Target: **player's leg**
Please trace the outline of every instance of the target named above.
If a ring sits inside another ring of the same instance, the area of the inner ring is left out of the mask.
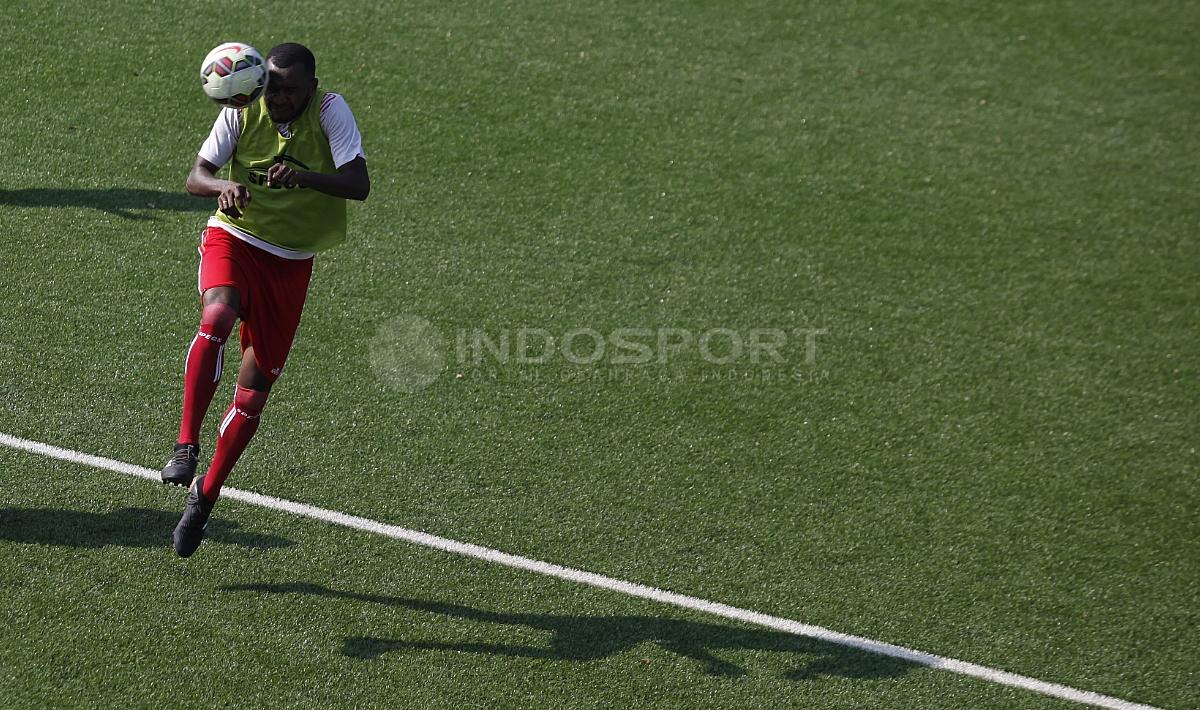
[[[245,247],[224,230],[209,228],[204,231],[199,250],[201,255],[198,287],[201,299],[200,325],[185,358],[183,403],[179,432],[172,456],[160,474],[163,482],[186,486],[193,480],[199,456],[199,431],[221,377],[225,344],[244,303],[240,284],[245,283],[241,262],[245,260]]]
[[[240,338],[243,354],[234,401],[220,422],[218,438],[212,461],[205,475],[196,478],[188,497],[188,505],[175,533],[176,552],[185,557],[193,553],[203,539],[205,524],[227,478],[259,427],[260,418],[273,383],[280,375],[292,347],[303,309],[312,269],[312,259],[292,261],[261,254],[255,254],[255,277],[242,292],[242,322]]]
[[[163,482],[186,486],[190,484],[195,472],[199,454],[199,432],[222,375],[225,346],[237,317],[240,300],[238,291],[234,287],[224,286],[209,289],[203,293],[200,324],[187,353],[184,372],[184,394],[180,427],[173,455],[161,475]]]
[[[243,354],[234,401],[226,413],[220,425],[217,444],[211,464],[204,478],[203,491],[206,498],[215,501],[229,474],[258,429],[261,416],[273,382],[258,367],[252,345]]]
[[[189,350],[185,367],[185,389],[183,414],[177,443],[197,443],[200,427],[222,375],[224,348],[236,320],[240,303],[239,293],[235,287],[224,286],[209,289],[204,293],[200,326]]]
[[[252,345],[244,351],[233,404],[228,409],[219,427],[217,444],[212,461],[206,473],[195,479],[188,496],[185,511],[174,533],[174,543],[177,553],[184,558],[190,556],[202,542],[205,528],[222,486],[258,428],[260,418],[272,385],[271,380],[258,368]]]
[[[293,345],[301,317],[312,271],[312,260],[288,260],[263,257],[262,274],[270,276],[260,280],[243,322],[241,339],[243,352],[234,402],[222,419],[217,444],[212,461],[204,480],[203,493],[210,500],[216,500],[226,479],[259,427],[259,421],[272,385],[280,375]]]

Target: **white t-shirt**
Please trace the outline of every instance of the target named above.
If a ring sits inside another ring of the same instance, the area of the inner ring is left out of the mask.
[[[328,139],[335,167],[339,168],[360,156],[365,157],[362,147],[361,136],[352,112],[342,96],[334,93],[327,93],[322,100],[319,117],[321,127]],[[232,160],[241,132],[241,110],[225,107],[217,116],[211,132],[199,150],[198,156],[219,168]],[[311,252],[287,249],[271,244],[211,216],[207,225],[218,227],[251,244],[283,258],[304,259],[314,256]],[[287,137],[290,132],[288,124],[275,124],[281,135]]]

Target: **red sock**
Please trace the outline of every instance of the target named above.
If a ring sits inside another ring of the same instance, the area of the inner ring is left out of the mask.
[[[269,392],[248,389],[238,385],[236,389],[235,400],[227,412],[221,424],[216,447],[211,464],[204,477],[202,493],[208,500],[215,501],[227,477],[258,428],[261,414]]]
[[[205,306],[202,311],[200,327],[190,346],[185,362],[184,397],[181,423],[177,443],[197,444],[203,419],[210,405],[222,372],[224,346],[236,319],[236,310],[225,304],[218,303]]]

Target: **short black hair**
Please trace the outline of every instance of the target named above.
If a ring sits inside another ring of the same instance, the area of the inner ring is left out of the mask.
[[[287,42],[275,46],[268,52],[267,59],[273,62],[277,67],[284,68],[290,67],[298,63],[302,65],[307,69],[310,76],[316,76],[316,62],[313,54],[306,46],[293,42]]]

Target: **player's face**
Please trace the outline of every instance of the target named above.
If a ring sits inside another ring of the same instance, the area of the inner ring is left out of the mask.
[[[317,79],[309,74],[303,65],[298,63],[288,67],[277,67],[272,60],[268,60],[267,65],[269,76],[265,97],[268,112],[272,120],[277,123],[289,123],[301,114],[316,91]]]

